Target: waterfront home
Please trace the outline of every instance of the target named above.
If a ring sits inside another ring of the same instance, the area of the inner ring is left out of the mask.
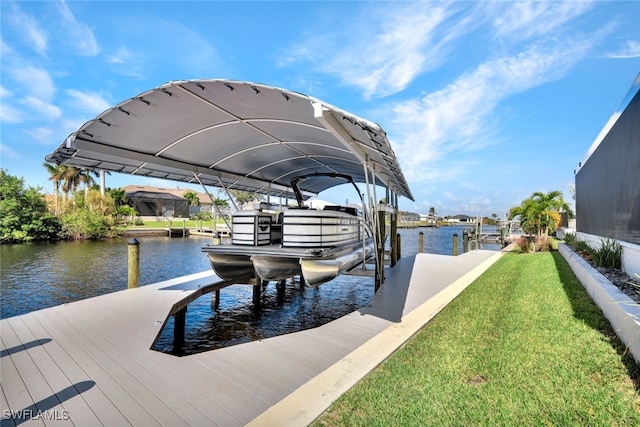
[[[461,224],[464,225],[471,224],[475,224],[477,220],[475,217],[459,214],[460,215],[449,216],[445,216],[444,219],[445,222],[450,225],[457,225]]]

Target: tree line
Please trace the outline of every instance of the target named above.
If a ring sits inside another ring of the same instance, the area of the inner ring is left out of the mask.
[[[0,243],[5,243],[65,239],[97,239],[117,236],[123,234],[128,222],[137,215],[135,209],[127,204],[127,198],[124,190],[98,187],[94,178],[99,176],[96,172],[65,165],[44,164],[54,185],[54,197],[46,196],[40,187],[25,186],[24,179],[11,175],[4,169],[0,169]],[[552,191],[548,193],[535,192],[518,206],[512,207],[509,212],[508,219],[519,219],[523,232],[538,238],[545,238],[559,226],[561,213],[566,212],[571,219],[575,215],[560,191]],[[260,196],[253,193],[237,192],[232,196],[241,207],[252,201],[261,200]],[[200,203],[195,193],[187,193],[183,196],[194,206]],[[220,207],[228,205],[226,200],[215,198],[214,203]],[[435,215],[435,208],[431,208],[429,213]]]
[[[12,243],[36,241],[100,239],[122,235],[130,223],[136,219],[137,213],[133,207],[128,205],[127,195],[123,189],[102,188],[96,184],[97,172],[66,165],[55,165],[44,163],[54,190],[53,196],[44,194],[41,187],[27,186],[22,178],[10,174],[4,169],[0,169],[0,243]],[[230,193],[240,207],[252,201],[261,200],[260,196],[253,193],[238,191]],[[184,196],[192,206],[197,206],[200,202],[195,192],[187,192]],[[212,202],[220,208],[227,206],[227,200],[215,197]]]
[[[63,165],[55,166],[45,164],[51,179],[54,183],[54,197],[45,195],[41,187],[27,186],[22,178],[10,174],[4,169],[0,169],[0,243],[11,243],[35,241],[47,241],[63,239],[95,239],[113,237],[122,234],[126,226],[124,218],[135,216],[135,210],[126,204],[126,195],[122,189],[106,189],[103,195],[89,171]]]

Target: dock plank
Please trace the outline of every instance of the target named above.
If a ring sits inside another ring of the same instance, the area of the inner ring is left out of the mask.
[[[191,384],[183,378],[180,358],[150,350],[146,348],[138,348],[128,334],[103,322],[89,322],[85,319],[80,325],[84,331],[91,331],[87,336],[100,351],[114,361],[127,361],[120,364],[128,373],[164,402],[190,424],[207,418],[212,409],[216,409],[216,418],[222,418],[220,413],[226,410],[209,398],[198,406],[197,402],[203,400],[202,396],[209,397],[216,383],[209,383],[197,396],[190,396],[186,393],[176,394],[174,390],[188,390],[192,388]],[[202,377],[202,372],[198,372],[198,377]],[[161,358],[165,363],[158,363]],[[76,310],[83,310],[77,306]],[[233,419],[232,413],[228,416]],[[214,424],[214,419],[209,421]]]
[[[178,405],[174,406],[174,398],[180,397],[171,392],[171,398],[167,401],[156,395],[164,390],[163,385],[154,375],[149,373],[144,366],[131,362],[126,356],[103,337],[93,328],[89,327],[78,318],[74,319],[73,325],[65,318],[61,317],[57,319],[65,329],[75,327],[74,341],[84,348],[91,359],[100,366],[103,371],[107,372],[117,379],[121,386],[144,408],[154,408],[150,416],[160,424],[183,425],[190,424],[182,416],[182,406]]]
[[[2,381],[0,381],[0,386],[6,399],[6,405],[5,409],[9,411],[9,415],[8,420],[24,418],[19,412],[33,405],[34,401],[28,390],[26,385],[21,376],[11,357],[7,354],[0,358],[0,373],[2,376]],[[2,337],[9,333],[10,325],[3,325],[2,330]],[[7,345],[3,337],[3,351],[12,347],[11,345]]]
[[[43,325],[38,319],[40,312],[36,312],[21,317],[27,327],[37,336],[43,336],[52,337],[52,341],[44,348],[47,352],[56,363],[59,369],[63,371],[71,383],[76,384],[84,384],[89,381],[93,381],[80,365],[74,360],[60,344],[55,335],[51,333]],[[103,391],[99,384],[95,383],[93,387],[81,393],[82,398],[87,404],[92,412],[99,420],[99,424],[124,426],[130,424],[126,417],[122,414]],[[70,412],[70,416],[73,421],[89,415],[79,414]]]
[[[48,384],[51,390],[55,391],[55,396],[60,405],[51,405],[47,410],[50,416],[61,419],[60,425],[64,425],[66,420],[82,425],[99,425],[99,420],[81,396],[80,386],[71,382],[45,348],[51,342],[44,338],[37,338],[24,322],[24,317],[16,317],[8,320],[18,338],[24,343],[40,343],[37,345],[31,346],[25,350]],[[70,417],[71,413],[75,414],[72,421]]]
[[[145,406],[148,402],[140,402],[136,397],[134,387],[127,387],[129,380],[126,376],[120,378],[121,372],[115,372],[108,368],[106,369],[92,357],[91,353],[96,351],[86,347],[86,341],[81,339],[81,332],[62,317],[54,308],[53,310],[41,310],[42,316],[41,321],[46,322],[47,327],[55,338],[73,359],[74,363],[82,367],[92,381],[97,384],[121,413],[125,415],[129,424],[136,425],[161,425],[149,411],[155,412],[156,408]]]
[[[22,345],[22,349],[11,353],[8,357],[13,363],[14,367],[18,371],[22,381],[32,401],[31,404],[16,410],[26,412],[25,417],[31,421],[37,419],[39,414],[43,414],[47,413],[54,407],[58,406],[60,403],[54,391],[38,367],[28,353],[26,347]],[[12,325],[18,321],[15,318],[8,322],[9,327],[3,328],[3,339],[8,346],[12,348],[19,348],[21,341]],[[61,424],[73,425],[67,420],[67,422]],[[48,365],[42,368],[47,369]]]
[[[11,409],[8,402],[4,388],[0,382],[0,408],[2,408],[2,414],[0,415],[1,421],[1,427],[12,427],[16,425],[15,421],[11,415]]]

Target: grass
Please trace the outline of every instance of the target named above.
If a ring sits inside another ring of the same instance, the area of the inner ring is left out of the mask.
[[[554,251],[530,254],[506,254],[398,351],[333,404],[313,425],[319,426],[510,425],[640,425],[640,398],[637,381],[640,377],[638,367],[617,338],[599,308],[592,302],[560,254]]]

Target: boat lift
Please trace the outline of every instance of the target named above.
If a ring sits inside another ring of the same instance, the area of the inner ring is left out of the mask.
[[[80,127],[46,158],[47,162],[68,165],[83,169],[107,171],[176,181],[210,187],[244,191],[290,200],[296,197],[306,200],[337,184],[335,174],[348,176],[366,187],[363,209],[374,225],[376,290],[384,281],[384,255],[386,215],[391,214],[391,267],[397,260],[397,210],[399,197],[413,197],[385,132],[380,126],[310,96],[270,86],[242,81],[209,79],[172,81],[126,100],[100,114]],[[300,193],[296,195],[290,181],[301,174],[307,177],[299,183]],[[377,195],[379,187],[385,190],[384,200]]]

